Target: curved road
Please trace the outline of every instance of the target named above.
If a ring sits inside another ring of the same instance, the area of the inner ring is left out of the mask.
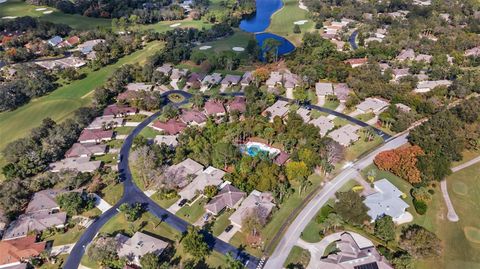
[[[63,268],[67,269],[78,268],[78,267],[87,247],[93,240],[103,225],[118,213],[118,207],[124,203],[141,203],[145,205],[150,213],[162,220],[180,232],[185,232],[190,224],[172,213],[161,207],[147,196],[134,184],[129,167],[129,152],[135,138],[145,127],[156,119],[162,113],[159,111],[150,116],[136,127],[127,137],[124,142],[120,151],[120,160],[118,167],[124,188],[124,192],[121,199],[107,211],[97,218],[84,232],[73,248]],[[234,253],[236,258],[240,260],[250,269],[256,268],[261,260],[225,242],[214,237],[206,232],[204,232],[207,241],[213,250],[217,251],[223,254]],[[313,109],[332,114],[350,121],[363,127],[371,126],[377,134],[385,140],[391,139],[390,135],[357,119],[330,109],[314,105],[306,105],[307,108]],[[180,106],[188,102],[192,95],[187,92],[179,90],[172,90],[162,94],[165,103],[169,103],[167,96],[171,94],[177,94],[182,95],[185,99],[183,102],[174,104]],[[332,183],[339,188],[350,178],[347,176],[340,180],[333,180]],[[238,92],[224,95],[243,96],[244,92]],[[295,101],[281,96],[277,96],[279,99],[291,102]],[[300,214],[302,214],[317,198],[316,196]],[[385,146],[398,140],[394,139],[379,149],[385,150]],[[285,259],[291,250],[286,253],[282,259]],[[281,268],[283,265],[283,261],[279,267],[269,267],[272,268]],[[348,168],[346,174],[350,175],[350,168]],[[308,223],[311,217],[303,221]],[[271,259],[270,265],[276,260]],[[315,209],[312,213],[316,213]],[[286,237],[285,235],[282,243]]]
[[[348,40],[353,50],[359,49],[358,48],[358,46],[355,41],[358,34],[358,30],[356,30],[350,35]]]
[[[283,268],[283,265],[291,250],[296,243],[302,232],[310,221],[316,214],[321,207],[347,182],[354,177],[360,171],[373,163],[373,159],[379,152],[399,147],[407,142],[408,133],[404,133],[393,138],[383,145],[356,162],[350,167],[345,169],[325,185],[303,209],[289,226],[279,243],[276,247],[274,252],[270,257],[265,266],[266,269],[276,269]]]

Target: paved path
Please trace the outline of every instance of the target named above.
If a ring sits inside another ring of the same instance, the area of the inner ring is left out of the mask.
[[[93,240],[103,225],[118,213],[118,207],[124,203],[141,203],[146,206],[149,212],[169,225],[178,231],[185,232],[190,224],[160,206],[148,197],[137,187],[133,181],[129,166],[129,153],[135,137],[149,124],[161,114],[161,110],[153,114],[141,123],[126,137],[124,142],[120,151],[120,162],[118,166],[120,177],[124,186],[124,192],[122,198],[114,205],[95,220],[85,231],[72,249],[71,253],[65,263],[63,268],[68,269],[79,268],[80,262],[88,246]],[[202,231],[205,237],[207,242],[212,249],[223,254],[232,253],[235,258],[242,261],[248,269],[255,269],[261,260],[233,246],[214,237],[206,231]],[[165,97],[169,94],[174,93],[180,94],[185,98],[184,102],[174,104],[180,106],[188,102],[188,99],[191,98],[191,94],[181,91],[171,91],[161,96]],[[168,103],[168,98],[164,98]]]
[[[277,269],[282,267],[292,248],[296,243],[301,233],[305,228],[309,222],[323,205],[327,202],[329,198],[333,197],[335,193],[359,171],[360,171],[372,163],[375,156],[380,152],[398,147],[408,142],[407,141],[408,132],[395,137],[377,149],[356,162],[350,167],[345,169],[323,187],[307,204],[293,221],[283,235],[270,259],[267,262],[265,268],[270,269]]]
[[[62,254],[69,254],[75,244],[68,244],[66,245],[56,246],[51,248],[50,255],[52,256],[56,256]]]
[[[95,205],[98,209],[102,211],[102,213],[106,212],[107,211],[112,207],[109,203],[104,200],[98,195],[94,193],[93,195],[95,198]]]
[[[447,184],[446,179],[443,179],[440,184],[443,197],[446,204],[448,213],[447,212],[447,217],[449,221],[454,222],[458,222],[459,218],[454,208],[448,193]],[[475,158],[462,164],[452,168],[451,169],[454,173],[468,167],[477,163],[480,162],[480,156],[479,156]]]

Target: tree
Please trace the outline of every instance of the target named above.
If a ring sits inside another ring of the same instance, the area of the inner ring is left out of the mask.
[[[132,152],[131,157],[132,164],[137,172],[140,179],[145,189],[156,187],[162,180],[162,174],[163,170],[158,163],[159,159],[155,153],[154,148],[147,145],[139,146]]]
[[[172,119],[177,117],[179,114],[179,110],[175,106],[171,104],[167,104],[167,105],[163,107],[162,114],[164,116],[168,119]]]
[[[375,220],[374,230],[374,234],[383,240],[387,242],[392,241],[395,239],[395,225],[393,221],[391,216],[385,215],[381,217],[380,217]]]
[[[227,142],[221,142],[213,145],[212,160],[214,166],[221,167],[223,166],[225,168],[229,165],[233,163],[235,161],[240,157],[240,153],[238,149],[231,143]]]
[[[152,252],[149,252],[142,256],[140,259],[141,268],[144,269],[159,269],[161,265],[160,259],[159,259],[158,255]]]
[[[84,199],[84,194],[77,192],[69,192],[60,195],[56,198],[59,205],[61,209],[67,212],[67,214],[71,216],[80,214],[82,212],[90,210],[94,207],[94,198],[88,198]]]
[[[262,206],[257,206],[247,213],[247,215],[243,218],[242,223],[242,229],[246,232],[256,237],[260,236],[259,235],[259,231],[265,226],[268,215],[268,212],[266,208]]]
[[[186,252],[192,256],[197,262],[207,256],[210,252],[210,249],[208,245],[205,241],[204,236],[197,227],[189,226],[187,232],[187,233],[181,242]]]
[[[119,211],[124,213],[126,218],[129,222],[133,222],[140,218],[144,210],[142,205],[139,203],[135,203],[132,205],[131,205],[127,203],[124,203],[119,206]]]
[[[213,185],[208,185],[204,187],[203,193],[206,197],[210,199],[214,197],[218,192],[218,190],[217,186]]]
[[[301,30],[299,25],[297,24],[295,24],[293,29],[293,33],[297,34],[301,33]]]
[[[421,259],[439,256],[442,251],[441,242],[439,238],[433,233],[427,230],[424,227],[414,224],[404,228],[400,237],[400,246],[416,259]]]
[[[345,221],[350,223],[354,225],[361,225],[365,222],[371,220],[367,213],[369,209],[363,202],[365,198],[361,196],[357,193],[351,190],[346,192],[340,192],[336,193],[337,202],[334,205],[334,211],[342,217]]]
[[[327,231],[332,229],[334,231],[339,227],[343,225],[344,222],[340,216],[334,213],[330,213],[320,224],[323,230],[324,235]]]
[[[261,67],[262,68],[257,68],[252,74],[255,81],[257,87],[262,83],[266,81],[269,77],[270,75],[270,71],[269,73],[268,69]]]
[[[299,193],[301,194],[303,191],[308,185],[309,184],[308,177],[311,173],[307,166],[304,162],[300,161],[301,162],[292,161],[288,163],[287,163],[285,167],[285,170],[287,178],[291,181],[296,181],[300,183]]]
[[[225,269],[241,269],[245,268],[245,267],[241,261],[234,258],[230,252],[226,254]]]
[[[111,267],[116,268],[120,267],[121,262],[117,254],[117,249],[118,243],[115,238],[109,237],[99,237],[95,242],[88,247],[87,254],[89,258],[101,265],[107,267]]]
[[[374,162],[381,170],[389,171],[398,176],[405,179],[412,184],[421,182],[421,171],[417,168],[418,156],[422,156],[424,153],[422,149],[418,146],[409,146],[396,149],[388,150],[380,153],[375,157]]]
[[[273,38],[268,38],[263,41],[262,47],[263,55],[263,56],[265,60],[269,62],[273,60],[275,63],[278,59],[278,50],[282,43],[278,40]]]

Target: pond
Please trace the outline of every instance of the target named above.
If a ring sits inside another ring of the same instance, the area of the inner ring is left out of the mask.
[[[282,8],[283,4],[282,0],[256,0],[256,6],[257,10],[254,14],[243,19],[240,23],[240,29],[246,32],[255,33],[255,37],[260,48],[262,47],[264,40],[271,38],[278,40],[281,44],[278,50],[279,56],[292,52],[296,47],[289,41],[283,37],[267,32],[263,32],[269,27],[271,20],[271,16],[278,10]],[[264,61],[263,56],[263,51],[259,56],[260,60]]]

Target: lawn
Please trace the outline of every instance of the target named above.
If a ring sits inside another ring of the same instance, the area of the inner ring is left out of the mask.
[[[203,43],[195,49],[203,52],[207,54],[214,54],[223,51],[233,51],[232,48],[235,47],[241,47],[246,48],[248,41],[254,39],[253,34],[244,32],[240,30],[236,29],[234,34],[231,36],[214,41],[210,42]],[[211,46],[212,48],[205,50],[200,50],[198,49],[203,46]]]
[[[55,258],[55,263],[49,263],[47,262],[43,264],[39,267],[37,268],[42,269],[58,269],[62,268],[62,266],[68,256],[67,254],[63,254],[56,257]]]
[[[368,122],[367,121],[374,118],[375,116],[375,114],[373,113],[365,113],[363,114],[358,115],[354,118],[356,118],[364,122]]]
[[[162,42],[151,42],[143,49],[133,53],[120,59],[114,64],[105,67],[95,72],[89,72],[86,78],[72,82],[71,84],[63,86],[48,95],[33,100],[27,104],[13,111],[4,112],[0,113],[0,150],[3,150],[7,144],[19,138],[26,136],[31,129],[41,124],[42,120],[49,117],[56,121],[61,121],[72,116],[75,110],[83,106],[89,105],[91,101],[89,93],[97,87],[105,83],[108,77],[110,77],[117,68],[125,64],[138,63],[145,61],[147,57],[155,52],[162,47]]]
[[[140,122],[144,121],[147,117],[146,115],[142,114],[137,114],[133,115],[129,115],[125,117],[125,121],[130,122]]]
[[[123,184],[117,183],[118,184],[110,185],[102,189],[99,195],[108,203],[113,206],[115,204],[120,200],[123,194],[123,188],[124,190]]]
[[[154,24],[142,25],[139,26],[139,29],[144,30],[152,30],[156,32],[165,32],[171,30],[172,30],[176,27],[171,27],[171,25],[181,24],[176,28],[190,28],[203,29],[201,28],[209,29],[211,28],[213,24],[204,22],[204,21],[199,20],[185,19],[184,20],[166,21],[162,21]]]
[[[348,124],[352,124],[351,122],[345,119],[339,117],[335,117],[332,121],[334,123],[335,127],[340,127],[344,126]]]
[[[54,8],[45,6],[38,6],[27,4],[26,2],[19,0],[8,0],[6,3],[0,4],[0,18],[8,16],[15,16],[19,17],[24,16],[38,17],[40,20],[49,21],[55,23],[67,24],[73,28],[81,30],[94,29],[98,27],[105,28],[111,28],[111,20],[102,18],[95,18],[83,16],[76,14],[66,14]],[[44,14],[43,11],[36,11],[37,8],[46,8],[54,12],[48,14]]]
[[[101,161],[106,164],[115,164],[117,161],[118,154],[109,153],[99,156],[95,156],[94,155],[93,160]]]
[[[340,102],[337,100],[332,101],[330,100],[326,100],[323,106],[324,107],[329,109],[334,110],[339,106]]]
[[[135,127],[129,126],[120,126],[115,128],[114,127],[114,132],[115,131],[117,135],[127,135],[131,133]]]
[[[315,30],[313,21],[308,17],[308,11],[299,8],[298,5],[299,4],[297,0],[283,0],[284,4],[282,8],[272,15],[271,22],[270,26],[266,30],[266,32],[270,32],[284,37],[291,41],[295,46],[299,46],[301,44],[303,33],[308,32]],[[294,23],[295,21],[308,20],[304,25],[299,25],[302,32],[297,34],[293,33]]]
[[[150,127],[147,127],[143,129],[142,130],[139,134],[146,138],[150,138],[152,139],[156,137],[156,136],[161,134],[161,133]]]
[[[153,201],[154,201],[160,206],[163,208],[167,209],[168,208],[176,202],[178,201],[179,197],[175,197],[170,199],[164,199],[160,198],[160,196],[159,192],[157,192],[150,197]]]
[[[434,231],[444,243],[444,251],[441,257],[425,261],[419,262],[415,268],[423,269],[432,268],[441,268],[452,269],[456,268],[469,269],[475,269],[480,268],[480,241],[479,234],[480,224],[479,220],[480,212],[480,164],[476,164],[455,173],[447,178],[448,191],[454,207],[460,219],[458,223],[453,223],[446,220],[446,212],[443,201],[438,202],[443,210],[441,211],[434,211],[430,206],[427,213],[430,218],[428,225],[432,231]]]
[[[45,242],[46,241],[53,241],[53,246],[59,246],[74,243],[78,240],[83,232],[84,232],[85,228],[79,225],[74,226],[76,227],[71,228],[66,232],[56,232],[54,235],[43,238]]]
[[[380,136],[376,135],[372,141],[365,141],[365,134],[360,129],[358,132],[359,137],[360,137],[358,141],[357,141],[346,149],[345,158],[346,161],[353,161],[366,152],[378,146],[383,143],[383,139]]]
[[[311,256],[309,251],[298,246],[294,246],[290,252],[284,264],[284,267],[288,269],[293,268],[291,269],[296,268],[298,269],[307,267],[310,261]]]
[[[202,215],[205,213],[204,205],[208,202],[205,198],[201,198],[191,205],[190,206],[186,205],[179,210],[176,214],[176,215],[190,223],[193,223],[203,216]]]
[[[228,209],[223,212],[222,212],[220,216],[217,216],[213,222],[214,222],[212,229],[212,233],[215,237],[216,236],[220,235],[224,231],[227,226],[231,224],[229,217],[233,214],[234,210],[228,210]]]

